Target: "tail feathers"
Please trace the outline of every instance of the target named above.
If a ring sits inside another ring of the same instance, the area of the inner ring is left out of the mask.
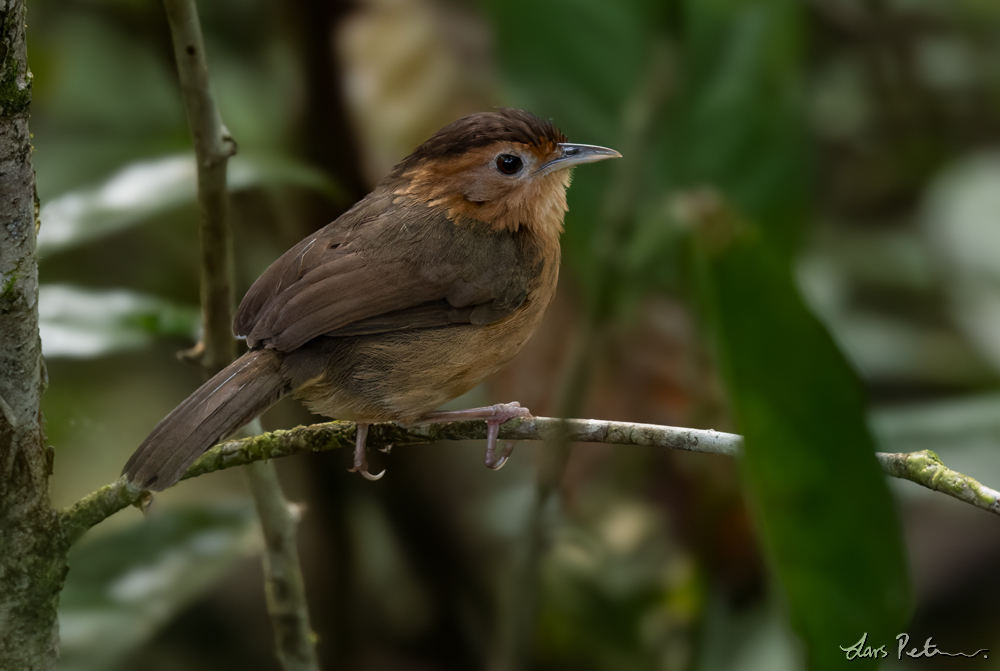
[[[125,465],[123,473],[129,481],[144,489],[160,491],[174,484],[197,458],[220,439],[239,429],[275,403],[290,390],[281,372],[281,358],[272,350],[256,350],[247,353],[212,378],[179,405],[157,425]]]

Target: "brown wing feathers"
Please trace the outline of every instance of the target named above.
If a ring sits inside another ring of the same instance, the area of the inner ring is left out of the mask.
[[[389,215],[371,218],[356,225],[339,220],[284,255],[259,279],[241,304],[236,320],[237,334],[246,336],[250,347],[261,346],[287,352],[319,336],[372,332],[365,322],[373,318],[381,325],[373,332],[391,330],[392,318],[397,317],[396,328],[413,328],[414,309],[420,309],[419,327],[445,326],[455,323],[489,323],[510,313],[522,302],[536,276],[541,257],[535,248],[521,243],[518,232],[498,231],[476,221],[452,222],[441,212],[420,204],[398,207]],[[458,312],[430,307],[443,299],[452,309],[472,308]],[[429,322],[437,314],[437,323]]]

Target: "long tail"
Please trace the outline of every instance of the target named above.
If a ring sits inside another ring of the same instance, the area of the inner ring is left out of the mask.
[[[242,427],[275,403],[290,390],[281,372],[281,356],[270,350],[255,350],[245,354],[209,380],[177,407],[157,425],[128,461],[123,470],[129,481],[144,489],[160,491],[174,484],[197,458],[220,439]]]

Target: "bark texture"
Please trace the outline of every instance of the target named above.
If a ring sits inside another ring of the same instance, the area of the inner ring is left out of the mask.
[[[38,283],[35,247],[37,224],[34,181],[28,120],[32,79],[27,67],[24,30],[25,8],[23,0],[0,3],[0,198],[0,668],[27,671],[55,668],[58,648],[57,605],[67,568],[65,543],[57,515],[50,505],[47,490],[52,461],[51,451],[46,448],[40,422],[39,401],[45,382],[38,327]]]

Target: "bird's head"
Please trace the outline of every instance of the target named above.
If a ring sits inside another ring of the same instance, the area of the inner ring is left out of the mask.
[[[522,110],[503,109],[496,112],[479,113],[461,119],[440,130],[398,165],[388,179],[397,197],[415,199],[430,206],[444,208],[452,219],[471,218],[502,228],[516,230],[523,226],[545,236],[558,236],[567,207],[565,193],[570,181],[570,170],[573,166],[621,156],[617,151],[598,146],[567,143],[564,135],[551,123]]]

